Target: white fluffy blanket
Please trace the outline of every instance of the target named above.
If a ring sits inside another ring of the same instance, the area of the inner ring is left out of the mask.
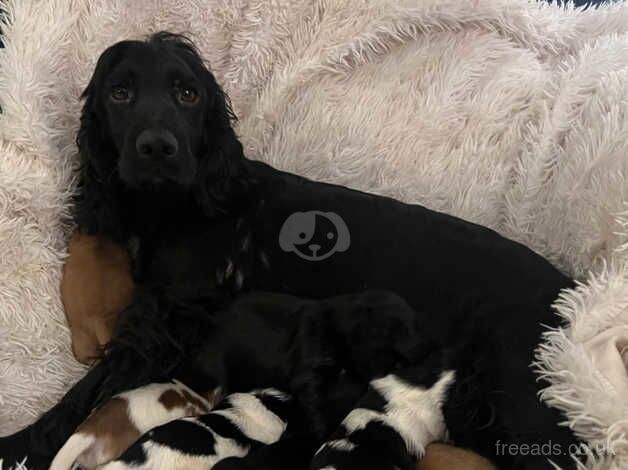
[[[58,288],[69,228],[60,219],[67,212],[76,159],[74,140],[80,108],[78,98],[100,53],[113,42],[163,29],[191,34],[230,96],[241,119],[238,129],[249,156],[307,176],[415,202],[489,226],[533,248],[582,282],[576,290],[564,293],[555,305],[569,327],[549,334],[539,352],[537,366],[550,384],[541,398],[567,412],[567,423],[594,448],[606,449],[609,454],[588,465],[592,468],[628,468],[628,401],[611,388],[582,344],[607,328],[628,323],[628,5],[617,4],[583,12],[524,0],[97,0],[10,0],[5,49],[0,52],[0,307],[0,435],[19,429],[56,401],[83,370],[71,357]]]

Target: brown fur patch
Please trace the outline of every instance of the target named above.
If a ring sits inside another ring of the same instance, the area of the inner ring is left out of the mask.
[[[495,470],[496,468],[492,463],[483,457],[471,451],[444,444],[435,443],[428,446],[424,457],[417,466],[417,470]]]
[[[128,414],[128,403],[126,399],[118,397],[114,397],[93,413],[78,427],[77,432],[95,437],[98,444],[98,449],[92,449],[85,452],[77,461],[85,467],[91,468],[101,463],[116,459],[140,437],[140,433],[131,421]]]
[[[91,363],[100,356],[102,347],[110,340],[117,317],[131,302],[134,290],[134,283],[131,271],[131,261],[127,251],[109,240],[88,235],[77,231],[70,240],[68,249],[69,255],[65,262],[61,284],[61,296],[67,321],[72,334],[72,347],[74,355],[80,362]]]
[[[170,411],[176,408],[183,408],[188,404],[188,400],[184,397],[180,391],[173,388],[165,391],[161,394],[158,400],[166,409],[166,410]]]
[[[158,400],[168,411],[170,411],[177,408],[186,410],[183,412],[188,416],[195,416],[209,412],[214,403],[207,404],[204,402],[197,396],[185,389],[177,390],[179,389],[171,388],[162,393]]]

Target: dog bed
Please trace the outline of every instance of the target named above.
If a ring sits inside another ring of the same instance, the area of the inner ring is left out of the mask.
[[[581,283],[556,299],[556,311],[567,321],[564,329],[547,332],[534,365],[548,385],[540,398],[566,412],[566,423],[591,446],[587,468],[628,468],[628,402],[626,398],[623,339],[628,316],[628,4],[616,3],[585,11],[523,0],[172,0],[139,1],[9,0],[0,61],[0,390],[0,436],[18,430],[55,402],[85,370],[71,356],[70,340],[59,298],[60,275],[71,225],[66,222],[77,161],[74,141],[80,107],[79,97],[99,55],[110,43],[164,29],[191,35],[232,100],[240,121],[238,128],[248,156],[300,174],[425,205],[488,226],[533,248]]]

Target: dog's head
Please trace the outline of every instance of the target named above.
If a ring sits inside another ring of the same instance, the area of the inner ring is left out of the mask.
[[[162,32],[152,36],[146,41],[122,41],[110,47],[100,56],[91,80],[83,94],[85,100],[77,142],[81,153],[83,192],[112,191],[116,186],[128,191],[173,192],[193,193],[199,204],[212,213],[221,208],[232,196],[232,192],[242,178],[244,159],[241,146],[231,126],[235,118],[227,98],[191,42],[182,36]],[[90,210],[98,209],[94,203]]]

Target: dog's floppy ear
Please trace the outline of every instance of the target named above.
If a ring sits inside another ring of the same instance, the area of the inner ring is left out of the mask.
[[[111,47],[100,56],[91,79],[82,96],[84,100],[77,139],[80,159],[80,177],[78,191],[75,201],[75,219],[79,227],[89,233],[105,235],[115,240],[120,240],[124,237],[120,232],[120,217],[116,209],[118,205],[116,199],[121,188],[114,175],[117,170],[117,151],[109,135],[104,116],[104,110],[98,94],[102,92],[103,82],[107,71],[110,70],[125,45],[124,41]]]
[[[200,157],[197,179],[197,198],[207,215],[211,216],[229,209],[240,204],[249,193],[253,182],[248,172],[242,146],[231,124],[236,121],[236,117],[232,110],[228,96],[223,91],[209,71],[204,66],[203,81],[208,100],[208,104],[205,113],[205,124],[203,142],[205,153]]]

